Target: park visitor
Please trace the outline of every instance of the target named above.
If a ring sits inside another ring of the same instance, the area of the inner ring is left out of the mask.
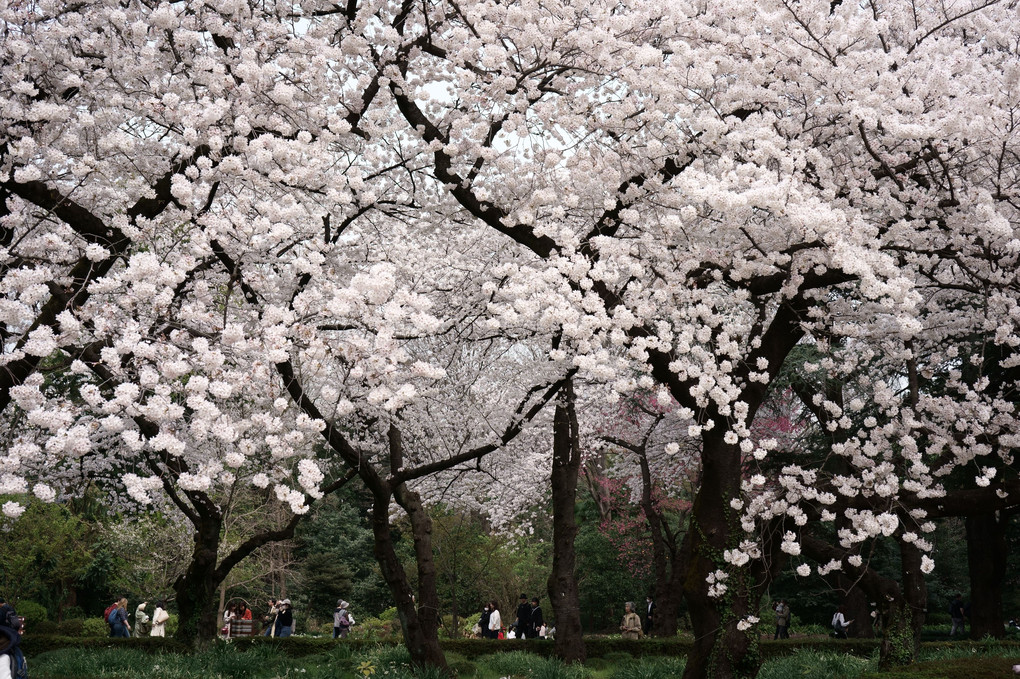
[[[634,602],[626,602],[625,607],[625,614],[620,627],[622,635],[624,639],[639,639],[643,636],[643,632],[641,620],[635,611],[635,607]]]

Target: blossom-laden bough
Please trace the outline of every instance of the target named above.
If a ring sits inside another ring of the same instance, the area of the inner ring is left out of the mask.
[[[797,552],[799,520],[851,521],[869,510],[880,533],[914,537],[918,567],[927,566],[921,534],[898,520],[939,495],[941,477],[976,467],[976,485],[1011,501],[1017,242],[1017,53],[1014,5],[995,1],[935,8],[904,2],[523,2],[175,3],[118,5],[97,0],[64,7],[45,1],[9,3],[1,8],[0,177],[4,359],[0,403],[14,437],[4,451],[2,491],[57,495],[62,475],[83,470],[112,479],[137,504],[160,492],[187,515],[216,517],[216,494],[239,482],[269,487],[298,514],[347,469],[378,488],[376,515],[388,512],[391,497],[417,512],[411,482],[497,451],[520,433],[571,373],[625,396],[639,389],[665,389],[700,446],[701,483],[683,550],[688,569],[683,586],[698,637],[686,676],[749,676],[759,665],[748,622],[757,608],[748,568],[767,577],[770,555]],[[814,343],[833,362],[876,351],[887,360],[865,394],[884,411],[860,428],[836,399],[809,399],[845,437],[831,446],[847,463],[845,482],[829,477],[844,498],[867,486],[886,506],[827,509],[828,494],[799,469],[785,475],[799,497],[778,514],[746,514],[762,484],[742,485],[746,463],[776,454],[776,441],[756,435],[756,419],[795,347]],[[444,340],[464,359],[486,342],[506,348],[528,375],[488,408],[486,433],[441,461],[400,441],[450,440],[424,411],[424,394],[448,381]],[[81,378],[79,393],[55,393],[39,373],[46,361]],[[985,369],[994,353],[1001,369],[972,377],[949,347],[971,337],[965,362]],[[411,644],[416,657],[442,663],[426,631]],[[928,367],[949,380],[938,393],[919,388]],[[902,379],[919,384],[906,406],[892,396]],[[215,565],[214,542],[201,539],[194,556]],[[741,548],[765,534],[757,552]]]

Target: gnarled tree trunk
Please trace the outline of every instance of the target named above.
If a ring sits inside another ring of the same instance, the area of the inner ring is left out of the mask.
[[[178,578],[174,585],[178,610],[178,627],[173,638],[193,648],[205,647],[215,639],[219,628],[216,614],[218,603],[217,589],[221,582],[217,567],[221,522],[218,512],[203,510],[195,524],[195,544],[190,564],[186,572]]]
[[[721,554],[732,546],[728,542],[739,530],[736,513],[729,506],[729,498],[739,497],[741,470],[739,449],[722,441],[723,427],[716,427],[704,435],[702,461],[702,485],[695,499],[689,529],[682,546],[687,565],[684,592],[689,608],[695,638],[693,651],[688,658],[684,679],[701,679],[709,676],[719,679],[751,678],[757,674],[760,664],[756,645],[748,635],[737,629],[737,623],[751,613],[747,591],[731,582],[724,597],[714,598],[709,596],[708,576],[722,567]]]

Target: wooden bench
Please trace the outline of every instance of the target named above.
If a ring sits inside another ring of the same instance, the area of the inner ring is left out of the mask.
[[[256,621],[252,620],[242,620],[233,620],[228,623],[227,628],[227,638],[238,637],[245,637],[258,636],[261,632],[260,624]]]

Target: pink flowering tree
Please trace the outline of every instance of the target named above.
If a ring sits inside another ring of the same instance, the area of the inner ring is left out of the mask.
[[[656,614],[653,620],[653,635],[669,636],[676,635],[685,565],[681,552],[693,496],[698,484],[697,451],[686,431],[690,422],[677,418],[675,402],[665,394],[653,395],[647,392],[638,392],[618,401],[614,410],[606,409],[599,414],[593,437],[601,451],[601,464],[587,466],[586,472],[593,494],[603,499],[599,503],[601,520],[600,529],[618,549],[620,557],[636,576],[653,576]]]
[[[558,367],[535,376],[539,386],[504,389],[488,410],[460,420],[483,440],[447,457],[415,457],[416,466],[402,464],[399,431],[414,419],[405,408],[444,377],[451,358],[427,346],[465,346],[441,338],[467,335],[475,350],[501,340],[477,322],[491,293],[463,262],[491,265],[496,248],[469,235],[451,240],[449,231],[407,232],[418,168],[386,136],[379,118],[363,119],[380,87],[359,32],[376,30],[357,21],[358,8],[321,20],[350,36],[344,68],[321,56],[335,33],[320,25],[296,36],[291,15],[234,9],[229,22],[218,11],[174,6],[115,8],[89,2],[65,11],[27,3],[3,8],[3,22],[14,31],[3,52],[1,219],[4,231],[4,376],[0,385],[0,404],[15,433],[4,448],[0,489],[5,495],[32,493],[47,501],[64,493],[69,475],[103,480],[120,506],[135,510],[170,502],[194,526],[194,548],[188,568],[175,586],[183,640],[200,641],[215,635],[215,589],[234,565],[265,543],[287,537],[311,503],[361,471],[363,482],[376,483],[378,534],[388,536],[389,502],[415,503],[404,483],[496,450],[519,433],[550,395],[542,386]],[[225,507],[233,494],[254,485],[291,511],[285,524],[258,534],[227,553],[220,551]],[[80,384],[72,391],[51,389],[39,368],[71,374]],[[384,545],[380,550],[399,590],[404,568]],[[442,663],[436,642],[431,656],[415,635],[414,657]],[[438,317],[432,306],[446,298],[457,308]],[[398,600],[403,610],[414,610],[405,585]],[[14,517],[22,508],[12,499],[3,510]],[[385,461],[385,477],[373,470],[376,459]],[[324,444],[333,457],[317,456]]]

